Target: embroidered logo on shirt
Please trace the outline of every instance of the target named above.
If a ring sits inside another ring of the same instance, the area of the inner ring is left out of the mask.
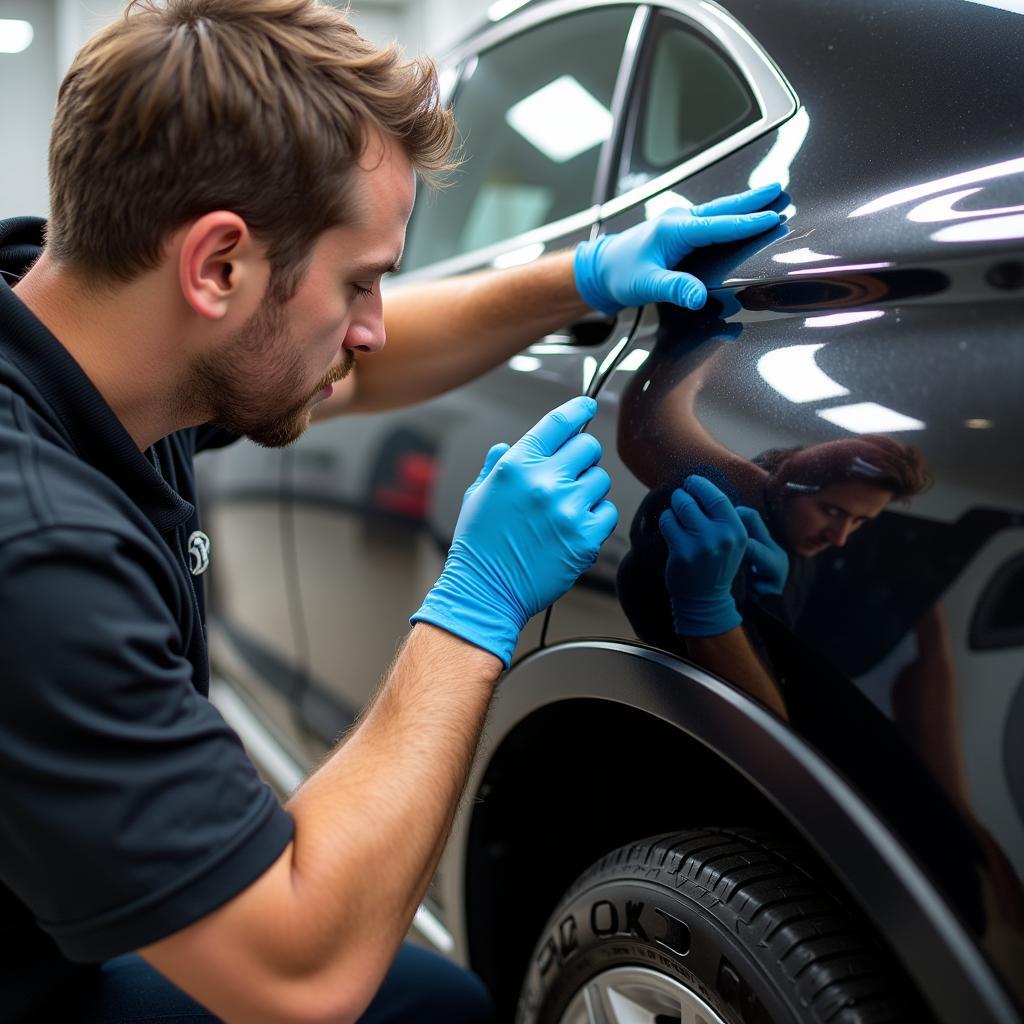
[[[198,576],[204,573],[209,567],[211,543],[209,538],[203,531],[196,531],[191,534],[188,543],[188,550],[190,562],[191,575]]]

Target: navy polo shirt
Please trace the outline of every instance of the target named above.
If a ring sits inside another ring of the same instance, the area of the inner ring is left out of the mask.
[[[54,998],[70,999],[96,968],[84,967],[168,936],[216,909],[259,877],[284,850],[292,836],[292,820],[258,776],[236,735],[206,698],[209,682],[202,589],[203,541],[195,501],[193,455],[234,439],[213,427],[172,433],[143,454],[74,359],[18,298],[9,285],[40,252],[42,221],[22,219],[0,226],[0,1018],[37,1019]]]

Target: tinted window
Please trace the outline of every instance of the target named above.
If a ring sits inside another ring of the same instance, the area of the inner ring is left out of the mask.
[[[692,157],[756,120],[759,115],[759,109],[744,79],[728,57],[710,40],[669,17],[661,16],[654,24],[641,77],[638,111],[627,144],[618,189],[621,193]]]
[[[469,75],[458,88],[455,109],[465,161],[452,186],[436,194],[421,190],[402,265],[409,269],[500,241],[585,209],[592,203],[595,173],[602,144],[612,133],[611,98],[625,39],[633,14],[633,7],[607,7],[579,13],[542,24],[484,52],[466,66]]]

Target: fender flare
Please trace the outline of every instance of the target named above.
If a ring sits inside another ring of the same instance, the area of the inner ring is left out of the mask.
[[[477,794],[490,763],[514,728],[533,713],[558,702],[577,699],[623,704],[665,721],[702,744],[751,782],[804,837],[833,870],[850,895],[898,953],[906,970],[936,1010],[937,1018],[950,1024],[969,1020],[994,1024],[1020,1024],[1020,1017],[985,956],[926,875],[868,803],[828,761],[779,718],[749,697],[693,665],[652,649],[609,640],[568,642],[540,649],[516,663],[499,686],[466,793]],[[446,890],[457,897],[449,905],[465,909],[463,880],[475,803],[471,798],[456,822],[444,872]],[[451,920],[463,949],[467,948],[467,919]]]

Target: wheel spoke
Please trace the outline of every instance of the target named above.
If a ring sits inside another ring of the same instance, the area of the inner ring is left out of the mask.
[[[721,1017],[696,993],[676,979],[648,968],[638,967],[620,967],[608,970],[592,978],[578,991],[561,1018],[560,1024],[725,1024]]]

